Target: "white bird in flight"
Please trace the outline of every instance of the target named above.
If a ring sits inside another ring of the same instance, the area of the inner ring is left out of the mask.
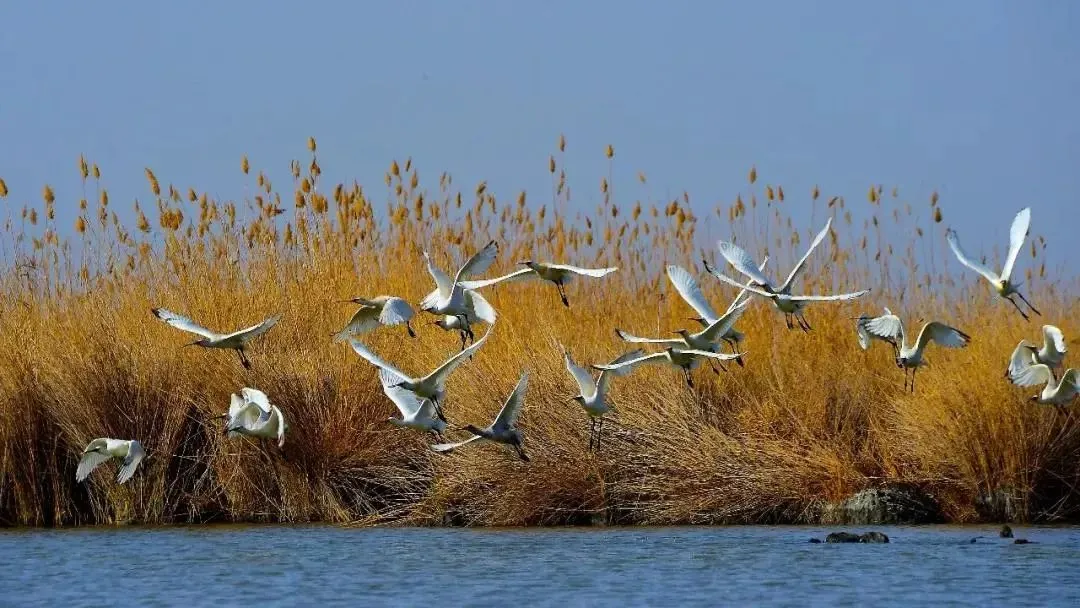
[[[482,439],[509,445],[515,449],[520,459],[528,463],[529,459],[523,448],[521,431],[516,426],[524,400],[527,387],[528,373],[524,372],[515,388],[508,397],[491,425],[481,428],[468,424],[463,428],[474,435],[468,439],[454,443],[442,443],[431,446],[434,451],[446,453],[469,443]]]
[[[396,426],[414,429],[424,432],[433,432],[440,440],[447,425],[445,419],[441,419],[434,403],[429,399],[423,398],[403,386],[399,375],[387,369],[379,368],[379,375],[380,383],[385,394],[396,406],[402,417],[398,418],[391,417],[386,421]]]
[[[1016,385],[1025,387],[1040,384],[1045,384],[1040,393],[1029,398],[1040,404],[1053,405],[1061,407],[1080,395],[1080,370],[1069,368],[1062,375],[1060,380],[1056,380],[1050,367],[1044,363],[1034,363],[1030,358],[1022,361],[1019,367],[1010,376],[1010,380]]]
[[[594,382],[589,372],[574,362],[568,350],[560,345],[564,352],[565,367],[574,378],[579,388],[579,394],[570,399],[579,403],[590,417],[590,435],[589,450],[593,451],[595,438],[595,449],[599,452],[603,421],[603,417],[611,408],[607,395],[610,380],[613,376],[626,374],[630,368],[624,368],[602,371]],[[644,350],[637,349],[623,354],[611,361],[611,365],[617,365],[644,355]]]
[[[557,287],[560,298],[565,307],[570,307],[565,291],[565,286],[576,276],[599,278],[616,271],[617,267],[591,269],[562,264],[539,262],[527,260],[517,263],[526,267],[499,277],[481,280],[463,281],[462,286],[467,289],[478,289],[504,282],[515,281],[532,278],[538,278],[552,283]]]
[[[1025,367],[1025,363],[1032,362],[1039,364],[1045,364],[1054,369],[1058,369],[1062,367],[1065,356],[1068,350],[1063,333],[1058,327],[1051,325],[1042,325],[1043,345],[1041,349],[1027,340],[1021,340],[1010,357],[1010,363],[1006,371],[1006,376],[1010,377]]]
[[[597,369],[611,371],[632,370],[643,364],[665,364],[682,369],[688,386],[694,388],[691,373],[704,360],[712,359],[720,361],[727,361],[739,358],[747,353],[719,353],[705,350],[669,347],[662,351],[642,356],[622,362],[609,364],[595,364],[591,366]]]
[[[622,340],[632,343],[658,344],[666,347],[685,350],[696,350],[712,352],[719,352],[721,339],[733,326],[746,310],[750,303],[748,299],[734,307],[703,330],[691,334],[687,329],[681,329],[674,331],[680,338],[643,338],[632,335],[618,328],[615,329],[616,333]],[[740,366],[744,366],[741,355],[734,353],[734,359]]]
[[[465,277],[486,271],[494,261],[498,253],[498,244],[493,240],[467,260],[458,270],[455,276],[451,278],[433,263],[427,251],[423,252],[427,270],[436,283],[436,289],[424,297],[420,302],[421,310],[436,315],[447,315],[457,317],[467,333],[472,338],[470,315],[491,325],[495,322],[495,310],[478,294],[471,294],[471,303],[467,301],[465,289],[460,283]]]
[[[1017,257],[1029,232],[1030,216],[1030,208],[1023,208],[1015,217],[1011,225],[1009,250],[1004,265],[1000,274],[996,274],[985,265],[972,259],[962,250],[955,229],[949,228],[946,232],[946,239],[957,259],[965,266],[983,276],[992,286],[998,295],[1009,300],[1026,321],[1029,317],[1011,297],[1014,293],[1037,315],[1042,315],[1025,297],[1019,290],[1020,284],[1012,282],[1011,277]]]
[[[854,318],[856,322],[856,334],[860,347],[864,350],[868,350],[871,346],[873,340],[878,340],[890,344],[894,352],[894,356],[899,356],[899,347],[894,338],[880,336],[870,333],[864,326],[865,322],[873,318],[870,315],[862,314],[858,317]],[[884,307],[884,315],[894,315],[888,307]]]
[[[882,338],[889,338],[899,342],[899,350],[895,360],[898,367],[905,372],[905,391],[908,387],[908,377],[907,370],[911,369],[910,391],[914,393],[916,369],[926,364],[923,358],[924,350],[931,340],[944,347],[955,348],[966,347],[971,340],[970,336],[955,328],[936,321],[928,322],[924,324],[914,344],[907,345],[904,326],[900,317],[894,314],[887,314],[864,320],[861,325],[869,334]]]
[[[446,331],[458,330],[461,341],[461,350],[465,349],[467,343],[475,341],[475,336],[471,328],[473,324],[481,321],[490,324],[494,323],[495,317],[495,312],[493,308],[479,292],[469,289],[464,289],[464,296],[465,303],[463,314],[457,316],[451,315],[446,315],[441,319],[433,321],[435,325]]]
[[[706,328],[715,323],[720,318],[705,298],[698,283],[688,271],[678,265],[669,265],[666,269],[669,280],[682,298],[700,316],[691,318]],[[746,336],[731,326],[719,337],[731,346],[732,353],[737,350],[737,346]],[[748,292],[742,288],[726,310],[725,314],[732,312],[741,302],[749,300]],[[763,271],[769,260],[767,255],[759,267]],[[741,359],[736,359],[738,363],[742,364]]]
[[[442,421],[446,420],[441,408],[445,395],[446,390],[445,386],[448,376],[483,345],[490,335],[495,326],[491,325],[482,337],[465,349],[447,359],[442,365],[423,377],[411,377],[369,350],[365,345],[355,338],[348,339],[355,353],[376,367],[386,371],[397,377],[397,384],[425,399],[431,400],[438,416]]]
[[[265,393],[256,389],[244,387],[239,395],[235,393],[231,394],[229,411],[220,417],[228,418],[223,432],[231,438],[241,435],[251,436],[260,439],[275,439],[279,449],[283,447],[288,426],[280,409],[271,403]]]
[[[728,263],[738,271],[750,279],[746,285],[742,285],[711,267],[706,260],[703,260],[706,270],[721,281],[771,300],[776,307],[785,314],[788,329],[794,328],[792,317],[804,331],[812,330],[803,313],[806,303],[814,301],[843,301],[855,299],[869,293],[869,289],[852,293],[824,296],[792,295],[791,290],[794,282],[801,274],[809,257],[828,233],[831,223],[830,217],[825,226],[813,240],[804,255],[793,268],[784,282],[777,287],[762,272],[747,252],[733,243],[721,241],[717,244],[718,250]]]
[[[249,341],[265,333],[271,328],[282,318],[282,314],[277,314],[256,325],[228,334],[221,334],[208,329],[196,323],[189,318],[177,314],[163,308],[153,308],[152,312],[157,318],[174,327],[203,337],[185,345],[190,346],[195,345],[207,348],[233,349],[237,352],[243,365],[247,369],[251,369],[251,363],[246,354],[246,346]]]
[[[118,473],[117,482],[122,484],[130,479],[145,456],[144,450],[139,440],[125,440],[109,438],[96,438],[90,442],[84,450],[76,471],[76,482],[83,482],[95,468],[107,461],[114,458],[122,460],[122,465]]]
[[[351,335],[356,335],[368,332],[380,326],[391,326],[404,323],[409,337],[417,337],[409,321],[416,315],[414,311],[407,301],[400,297],[384,295],[380,295],[372,298],[357,297],[342,301],[340,303],[353,303],[361,305],[354,313],[345,327],[334,336],[335,341],[343,341]]]

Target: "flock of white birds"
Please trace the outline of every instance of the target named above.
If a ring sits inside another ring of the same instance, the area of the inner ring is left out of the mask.
[[[405,325],[410,338],[416,335],[410,323],[416,312],[406,299],[385,295],[345,300],[360,305],[343,329],[332,336],[335,341],[347,341],[359,356],[377,369],[383,391],[401,415],[388,421],[395,425],[434,434],[439,442],[429,447],[444,454],[481,439],[510,446],[523,461],[529,461],[517,423],[525,400],[529,373],[525,371],[491,423],[483,428],[470,424],[456,428],[470,436],[458,442],[447,442],[443,436],[449,425],[443,411],[448,376],[477,352],[490,337],[496,321],[496,311],[478,291],[486,287],[528,279],[540,279],[554,284],[564,307],[570,305],[565,288],[574,277],[602,278],[618,268],[588,268],[523,260],[518,271],[489,279],[469,279],[488,270],[498,255],[498,246],[493,240],[464,263],[451,278],[424,253],[425,264],[437,287],[420,301],[420,309],[439,318],[433,323],[447,331],[459,331],[462,349],[426,375],[411,376],[373,352],[356,337],[382,326]],[[699,316],[690,318],[703,326],[697,331],[678,329],[671,338],[638,337],[616,328],[617,335],[625,342],[660,347],[655,353],[634,349],[605,364],[591,365],[601,373],[595,378],[562,347],[565,367],[580,389],[573,398],[590,417],[589,450],[599,450],[604,416],[612,407],[607,395],[610,381],[646,364],[661,364],[683,370],[687,385],[693,388],[692,371],[706,361],[718,375],[730,360],[742,366],[745,353],[737,350],[745,336],[734,327],[755,295],[768,300],[784,314],[788,329],[812,330],[804,313],[809,302],[852,301],[870,290],[831,295],[794,295],[791,291],[811,255],[829,232],[830,218],[782,283],[774,283],[764,273],[769,258],[757,264],[745,250],[730,242],[718,242],[717,249],[726,262],[748,280],[741,284],[703,261],[706,271],[718,280],[741,290],[722,315],[717,315],[691,273],[676,264],[665,268],[672,286]],[[1080,376],[1076,368],[1061,372],[1067,348],[1061,329],[1044,324],[1042,347],[1022,339],[1010,357],[1005,375],[1015,386],[1045,385],[1031,401],[1060,407],[1080,395]],[[908,342],[903,321],[886,307],[882,316],[859,315],[855,328],[859,345],[866,351],[875,339],[891,344],[896,365],[905,372],[905,389],[915,390],[915,373],[925,364],[924,352],[930,341],[949,348],[965,347],[971,340],[967,333],[938,321],[925,322],[913,343]],[[243,435],[273,440],[282,448],[288,428],[283,412],[261,390],[245,387],[231,397],[223,431],[230,437]],[[988,280],[997,294],[1011,302],[1025,319],[1030,319],[1013,296],[1041,317],[1011,278],[1014,265],[1029,231],[1030,209],[1025,208],[1016,215],[1010,231],[1010,245],[1002,272],[996,273],[963,252],[954,229],[946,231],[946,239],[959,262]],[[282,317],[276,314],[257,325],[228,334],[217,333],[181,315],[156,307],[152,313],[170,326],[198,335],[199,339],[184,345],[235,350],[244,368],[252,367],[246,353],[249,342],[270,330]],[[146,454],[140,441],[97,437],[86,446],[75,477],[81,482],[100,464],[114,458],[122,461],[117,479],[120,484],[130,479]],[[480,322],[489,326],[478,340],[472,328]]]

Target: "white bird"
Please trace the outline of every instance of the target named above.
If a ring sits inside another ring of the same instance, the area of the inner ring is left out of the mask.
[[[1065,371],[1060,380],[1056,381],[1050,367],[1043,363],[1035,363],[1030,360],[1024,360],[1015,373],[1010,374],[1010,379],[1014,384],[1025,387],[1040,384],[1045,384],[1040,394],[1032,396],[1030,400],[1042,404],[1053,405],[1061,407],[1080,395],[1080,370],[1071,367]]]
[[[350,336],[368,332],[379,326],[391,326],[405,323],[408,335],[415,338],[416,334],[410,324],[410,320],[415,316],[415,312],[406,300],[399,297],[384,295],[380,295],[372,298],[355,297],[340,303],[353,303],[361,305],[354,313],[345,327],[334,336],[335,341],[342,341]]]
[[[463,429],[473,434],[471,438],[455,443],[444,443],[431,446],[434,451],[447,453],[459,447],[478,440],[483,439],[512,446],[516,451],[521,460],[528,462],[529,458],[522,447],[522,434],[516,425],[524,400],[527,388],[528,372],[524,372],[515,388],[507,398],[492,424],[482,429],[470,424],[466,425]]]
[[[1029,319],[1028,315],[1022,310],[1017,302],[1010,297],[1014,293],[1037,315],[1041,316],[1040,312],[1032,305],[1019,290],[1020,284],[1011,282],[1011,277],[1017,257],[1029,232],[1030,216],[1030,208],[1024,208],[1015,216],[1010,229],[1010,242],[1009,249],[1004,265],[1000,274],[996,274],[982,263],[975,261],[963,252],[959,243],[956,231],[950,228],[946,231],[946,240],[960,263],[984,277],[992,286],[998,295],[1010,301],[1025,320]]]
[[[122,465],[118,473],[117,482],[122,484],[130,479],[145,456],[144,450],[139,440],[125,440],[109,438],[96,438],[90,442],[84,450],[76,471],[76,479],[78,483],[84,481],[96,467],[109,460],[114,458],[122,460]]]
[[[892,313],[864,320],[861,325],[869,334],[882,338],[890,338],[899,343],[899,350],[896,356],[896,365],[905,372],[905,389],[908,389],[907,370],[912,370],[910,387],[913,394],[917,369],[926,364],[923,360],[923,351],[931,340],[944,347],[955,348],[966,347],[971,340],[970,336],[955,328],[936,321],[928,322],[924,324],[914,344],[907,345],[903,321],[896,315]]]
[[[809,301],[841,301],[854,299],[866,294],[869,290],[829,296],[791,295],[791,289],[795,280],[801,275],[810,256],[828,233],[831,225],[830,217],[824,228],[817,234],[804,255],[793,268],[784,282],[777,287],[762,272],[747,252],[733,243],[721,241],[717,244],[718,250],[729,264],[751,280],[745,286],[738,283],[714,269],[703,259],[706,270],[722,281],[771,300],[776,307],[785,314],[788,329],[793,329],[792,317],[799,323],[800,328],[809,332],[812,328],[804,317],[803,310]]]
[[[244,387],[239,395],[235,393],[231,394],[229,411],[220,417],[227,417],[224,432],[230,438],[242,435],[250,436],[259,439],[276,439],[278,449],[283,447],[288,426],[281,410],[270,402],[266,394],[260,390]]]
[[[603,416],[612,408],[607,399],[608,387],[612,376],[623,375],[628,372],[629,368],[602,371],[594,382],[589,372],[575,363],[566,347],[559,346],[564,350],[565,367],[574,378],[579,388],[579,394],[570,399],[579,403],[590,417],[590,436],[589,451],[593,450],[595,436],[595,449],[599,452],[603,421]],[[621,355],[612,361],[610,365],[617,365],[627,361],[635,359],[643,355],[645,351],[637,349]]]
[[[669,279],[677,292],[695,311],[700,316],[691,318],[707,328],[720,319],[704,296],[698,283],[688,271],[678,265],[669,265],[666,270]],[[731,326],[719,337],[730,345],[732,352],[736,351],[738,345],[746,336]],[[748,291],[741,289],[724,314],[732,312],[743,300],[749,301]],[[767,255],[759,267],[763,271],[769,260]],[[741,358],[736,360],[741,366]]]
[[[890,344],[894,352],[894,356],[899,356],[899,347],[894,338],[875,335],[866,330],[864,324],[873,317],[862,313],[860,316],[855,318],[856,322],[856,331],[857,337],[860,347],[864,350],[868,350],[872,344],[872,340],[879,340]],[[888,307],[884,307],[884,314],[889,316],[893,314]]]
[[[720,341],[723,335],[729,331],[746,310],[750,303],[748,299],[734,307],[703,330],[693,333],[685,329],[681,329],[674,331],[680,338],[643,338],[632,335],[618,328],[615,329],[616,334],[624,341],[635,343],[657,344],[676,349],[718,352],[720,348]],[[741,366],[745,366],[740,355],[735,354],[734,360]]]
[[[380,368],[379,373],[380,383],[385,394],[397,407],[402,417],[400,419],[391,417],[386,421],[396,426],[410,428],[426,432],[432,432],[441,439],[446,426],[445,420],[441,418],[432,400],[418,396],[415,392],[405,388],[401,382],[401,377],[388,369]]]
[[[202,338],[182,346],[190,346],[195,345],[207,348],[233,349],[238,353],[242,364],[247,369],[251,369],[251,364],[246,355],[246,346],[249,341],[265,333],[271,328],[282,318],[281,314],[275,315],[256,325],[228,334],[221,334],[208,329],[196,323],[189,318],[177,314],[163,308],[153,308],[152,313],[157,317],[173,327],[202,336]]]
[[[1061,368],[1067,351],[1067,347],[1063,333],[1058,327],[1051,325],[1042,325],[1043,337],[1043,347],[1039,348],[1027,340],[1021,340],[1010,357],[1010,363],[1006,371],[1007,378],[1020,370],[1024,363],[1033,361],[1038,364],[1045,364],[1052,368]]]
[[[539,262],[526,260],[517,263],[526,267],[499,277],[481,280],[463,281],[462,286],[467,289],[478,289],[504,282],[533,278],[538,278],[552,283],[557,287],[560,298],[565,307],[570,307],[564,288],[576,276],[599,278],[616,271],[618,267],[591,269],[562,264]]]
[[[747,352],[728,354],[696,349],[669,347],[662,351],[642,356],[622,362],[609,364],[593,364],[594,368],[607,371],[632,370],[643,364],[665,364],[682,369],[687,383],[690,388],[694,387],[691,375],[691,371],[700,365],[703,360],[714,359],[720,361],[726,361],[739,358]]]
[[[431,400],[438,416],[442,421],[446,420],[441,408],[445,395],[446,390],[445,386],[448,376],[467,359],[471,357],[484,343],[490,335],[495,326],[491,325],[482,337],[465,349],[447,359],[442,365],[423,377],[413,377],[409,376],[371,351],[363,344],[355,338],[350,338],[349,341],[354,351],[361,357],[376,367],[389,372],[397,377],[397,384],[415,393],[422,398]]]
[[[464,289],[464,296],[465,303],[463,314],[457,316],[451,315],[446,315],[441,319],[437,319],[432,323],[446,331],[458,330],[461,341],[461,348],[463,351],[468,342],[475,341],[475,336],[471,328],[473,324],[481,321],[490,324],[494,323],[495,317],[495,312],[493,308],[479,292],[469,289]]]
[[[436,315],[447,315],[457,317],[465,328],[469,328],[471,324],[470,314],[489,324],[495,323],[495,312],[486,301],[473,293],[471,307],[466,297],[466,290],[461,284],[462,279],[468,276],[486,271],[494,261],[498,253],[498,244],[492,240],[463,264],[452,279],[433,263],[427,251],[423,252],[427,270],[436,283],[436,289],[424,297],[420,302],[421,310]],[[466,329],[467,333],[472,337],[472,329]]]

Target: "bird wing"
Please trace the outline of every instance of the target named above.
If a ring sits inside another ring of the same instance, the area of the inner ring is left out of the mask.
[[[196,323],[189,318],[177,314],[163,308],[153,308],[152,313],[160,319],[172,326],[179,329],[202,336],[211,340],[215,340],[221,337],[221,335]]]
[[[384,303],[379,318],[379,322],[388,326],[395,325],[409,321],[415,316],[415,311],[405,299],[398,297],[390,297]]]
[[[721,353],[695,349],[678,349],[678,352],[694,356],[701,357],[711,358],[723,361],[733,360],[745,355],[747,352],[737,353]]]
[[[108,454],[104,454],[100,452],[89,452],[83,454],[79,462],[76,473],[76,478],[77,482],[82,482],[89,476],[91,472],[101,464],[111,458]]]
[[[1030,222],[1030,208],[1024,208],[1015,216],[1010,229],[1010,241],[1009,250],[1002,269],[1000,277],[1007,280],[1011,275],[1015,262],[1022,247],[1024,241],[1028,234]]]
[[[612,377],[617,376],[622,376],[631,371],[631,368],[621,368],[617,369],[602,370],[599,375],[596,382],[596,391],[602,395],[606,393],[609,384]],[[640,348],[627,352],[612,360],[609,365],[618,365],[640,357],[645,353]]]
[[[822,295],[787,295],[786,297],[792,301],[800,302],[821,301],[847,301],[859,298],[870,292],[868,288],[860,291],[840,294]]]
[[[446,443],[434,444],[430,446],[433,451],[443,453],[448,453],[460,447],[483,438],[479,435],[475,435],[463,441],[452,443]]]
[[[488,244],[468,259],[459,269],[454,279],[455,284],[459,282],[465,277],[485,272],[491,266],[498,254],[498,246],[495,240],[491,240]]]
[[[491,325],[495,323],[497,315],[495,310],[491,304],[478,292],[473,290],[464,290],[467,311],[471,313],[471,318],[467,318],[470,323],[479,320]]]
[[[867,319],[861,326],[870,334],[885,339],[899,340],[903,345],[905,332],[903,323],[899,316],[892,314],[886,314],[876,317]]]
[[[1051,325],[1043,325],[1042,328],[1045,342],[1058,354],[1063,355],[1067,353],[1067,348],[1065,339],[1062,330],[1055,326]]]
[[[743,301],[746,301],[750,299],[747,289],[743,288],[738,293],[735,299],[734,298],[725,312],[730,312]],[[769,262],[769,256],[765,256],[762,262],[759,266],[759,270],[763,273]]]
[[[1035,364],[1031,362],[1027,362],[1015,375],[1011,375],[1010,379],[1015,385],[1024,387],[1047,383],[1054,380],[1050,368],[1045,364]]]
[[[1025,369],[1027,365],[1034,363],[1034,356],[1032,352],[1033,345],[1025,340],[1021,340],[1010,356],[1010,360],[1007,370],[1008,376],[1012,377],[1019,374]]]
[[[827,221],[824,227],[816,236],[809,246],[805,254],[793,268],[785,281],[779,289],[779,291],[785,292],[790,289],[793,283],[802,272],[808,259],[819,245],[828,233],[831,225],[831,216]]]
[[[747,309],[750,303],[748,299],[738,306],[727,312],[720,318],[716,320],[696,335],[697,337],[711,342],[715,342],[722,336],[728,333],[730,330]]]
[[[706,265],[706,270],[720,281],[750,293],[772,299],[776,295],[748,283],[744,285],[725,275],[718,270],[710,266]],[[757,279],[751,279],[752,281]]]
[[[606,364],[595,364],[591,367],[602,370],[625,374],[643,364],[651,364],[666,363],[668,359],[667,353],[662,351],[634,358],[616,363]]]
[[[459,284],[465,289],[470,290],[474,290],[504,282],[513,282],[531,278],[539,278],[538,274],[530,268],[525,267],[498,277],[486,279],[467,281],[461,281]]]
[[[627,342],[636,343],[663,344],[669,346],[676,346],[684,344],[683,340],[679,339],[651,338],[644,338],[632,335],[616,327],[615,331],[618,336],[623,340]]]
[[[436,384],[441,386],[445,381],[446,377],[451,373],[466,360],[472,356],[487,340],[493,329],[493,324],[487,330],[481,338],[473,343],[463,350],[452,356],[445,362],[426,376],[425,380],[433,380]]]
[[[582,396],[588,399],[595,395],[597,388],[589,372],[574,362],[568,350],[563,346],[565,366],[569,373],[573,376],[579,387],[579,390]]]
[[[1061,383],[1059,386],[1064,385],[1071,386],[1074,395],[1080,391],[1080,370],[1073,368],[1069,368],[1063,375]]]
[[[518,383],[515,388],[506,400],[492,425],[492,429],[507,430],[512,429],[515,425],[520,413],[524,400],[527,389],[528,377],[528,373],[526,370],[521,376]]]
[[[864,350],[870,349],[872,336],[863,325],[871,318],[864,314],[863,314],[856,319],[856,330],[859,346]]]
[[[756,283],[767,286],[770,284],[750,255],[740,247],[732,243],[721,241],[717,243],[717,247],[722,256],[739,272],[749,278]]]
[[[603,268],[594,269],[578,267],[571,265],[549,263],[545,265],[549,268],[560,270],[574,274],[596,278],[600,278],[617,270],[617,267]]]
[[[677,265],[668,265],[666,269],[668,277],[675,289],[688,305],[696,311],[707,323],[711,323],[719,317],[704,296],[698,283],[688,271]]]
[[[410,377],[391,364],[387,362],[367,348],[362,342],[355,338],[350,338],[349,342],[354,351],[362,358],[378,368],[389,372],[401,379],[410,379]]]
[[[285,440],[285,436],[288,426],[281,410],[277,406],[272,406],[272,415],[277,418],[277,434],[278,446],[280,449],[283,445]]]
[[[379,325],[380,312],[378,307],[364,304],[360,306],[354,313],[345,327],[340,331],[334,335],[334,340],[338,342],[345,340],[351,335],[360,334],[370,331]]]
[[[380,383],[385,394],[395,405],[404,418],[409,418],[415,415],[421,408],[423,400],[414,392],[398,385],[404,378],[390,370],[380,367],[379,373]]]
[[[282,314],[277,314],[270,317],[258,324],[226,335],[221,338],[226,339],[236,337],[240,337],[245,341],[255,338],[265,333],[280,321]]]
[[[955,230],[950,228],[946,232],[946,239],[954,254],[961,264],[978,273],[991,282],[996,283],[1000,277],[984,265],[969,258],[961,248]]]
[[[452,281],[448,275],[434,264],[428,253],[424,250],[423,255],[428,272],[433,278],[437,286],[437,290],[425,297],[421,304],[422,306],[427,307],[432,300],[439,299],[447,300],[451,297],[454,285]]]
[[[920,349],[924,348],[930,340],[932,340],[943,347],[956,348],[965,347],[970,341],[970,336],[955,328],[936,321],[925,323],[920,333],[917,342],[916,347]]]
[[[230,399],[230,405],[228,411],[228,418],[235,421],[239,413],[247,404],[243,397],[235,393],[232,393]]]
[[[265,418],[272,412],[272,406],[267,395],[262,391],[247,387],[241,388],[241,394],[245,401],[255,404],[263,414],[259,418]]]
[[[134,474],[139,464],[145,456],[145,452],[141,444],[138,440],[130,440],[128,447],[128,453],[123,461],[123,465],[119,470],[117,478],[118,483],[122,484],[128,481]]]

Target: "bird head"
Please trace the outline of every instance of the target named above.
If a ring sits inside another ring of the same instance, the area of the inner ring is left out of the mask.
[[[1032,395],[1028,400],[1032,402],[1034,402],[1038,400],[1039,399],[1039,395]]]
[[[196,345],[202,346],[208,343],[208,338],[201,338],[182,345],[182,347],[187,347],[191,346]]]
[[[448,326],[447,322],[443,319],[438,319],[432,322],[432,323],[437,326],[444,330],[449,330],[450,328]]]
[[[682,336],[683,338],[687,338],[690,335],[688,330],[684,329],[678,329],[673,332],[674,334]]]
[[[576,402],[582,405],[586,404],[585,403],[585,399],[582,394],[581,396],[580,394],[571,398],[568,402]]]

